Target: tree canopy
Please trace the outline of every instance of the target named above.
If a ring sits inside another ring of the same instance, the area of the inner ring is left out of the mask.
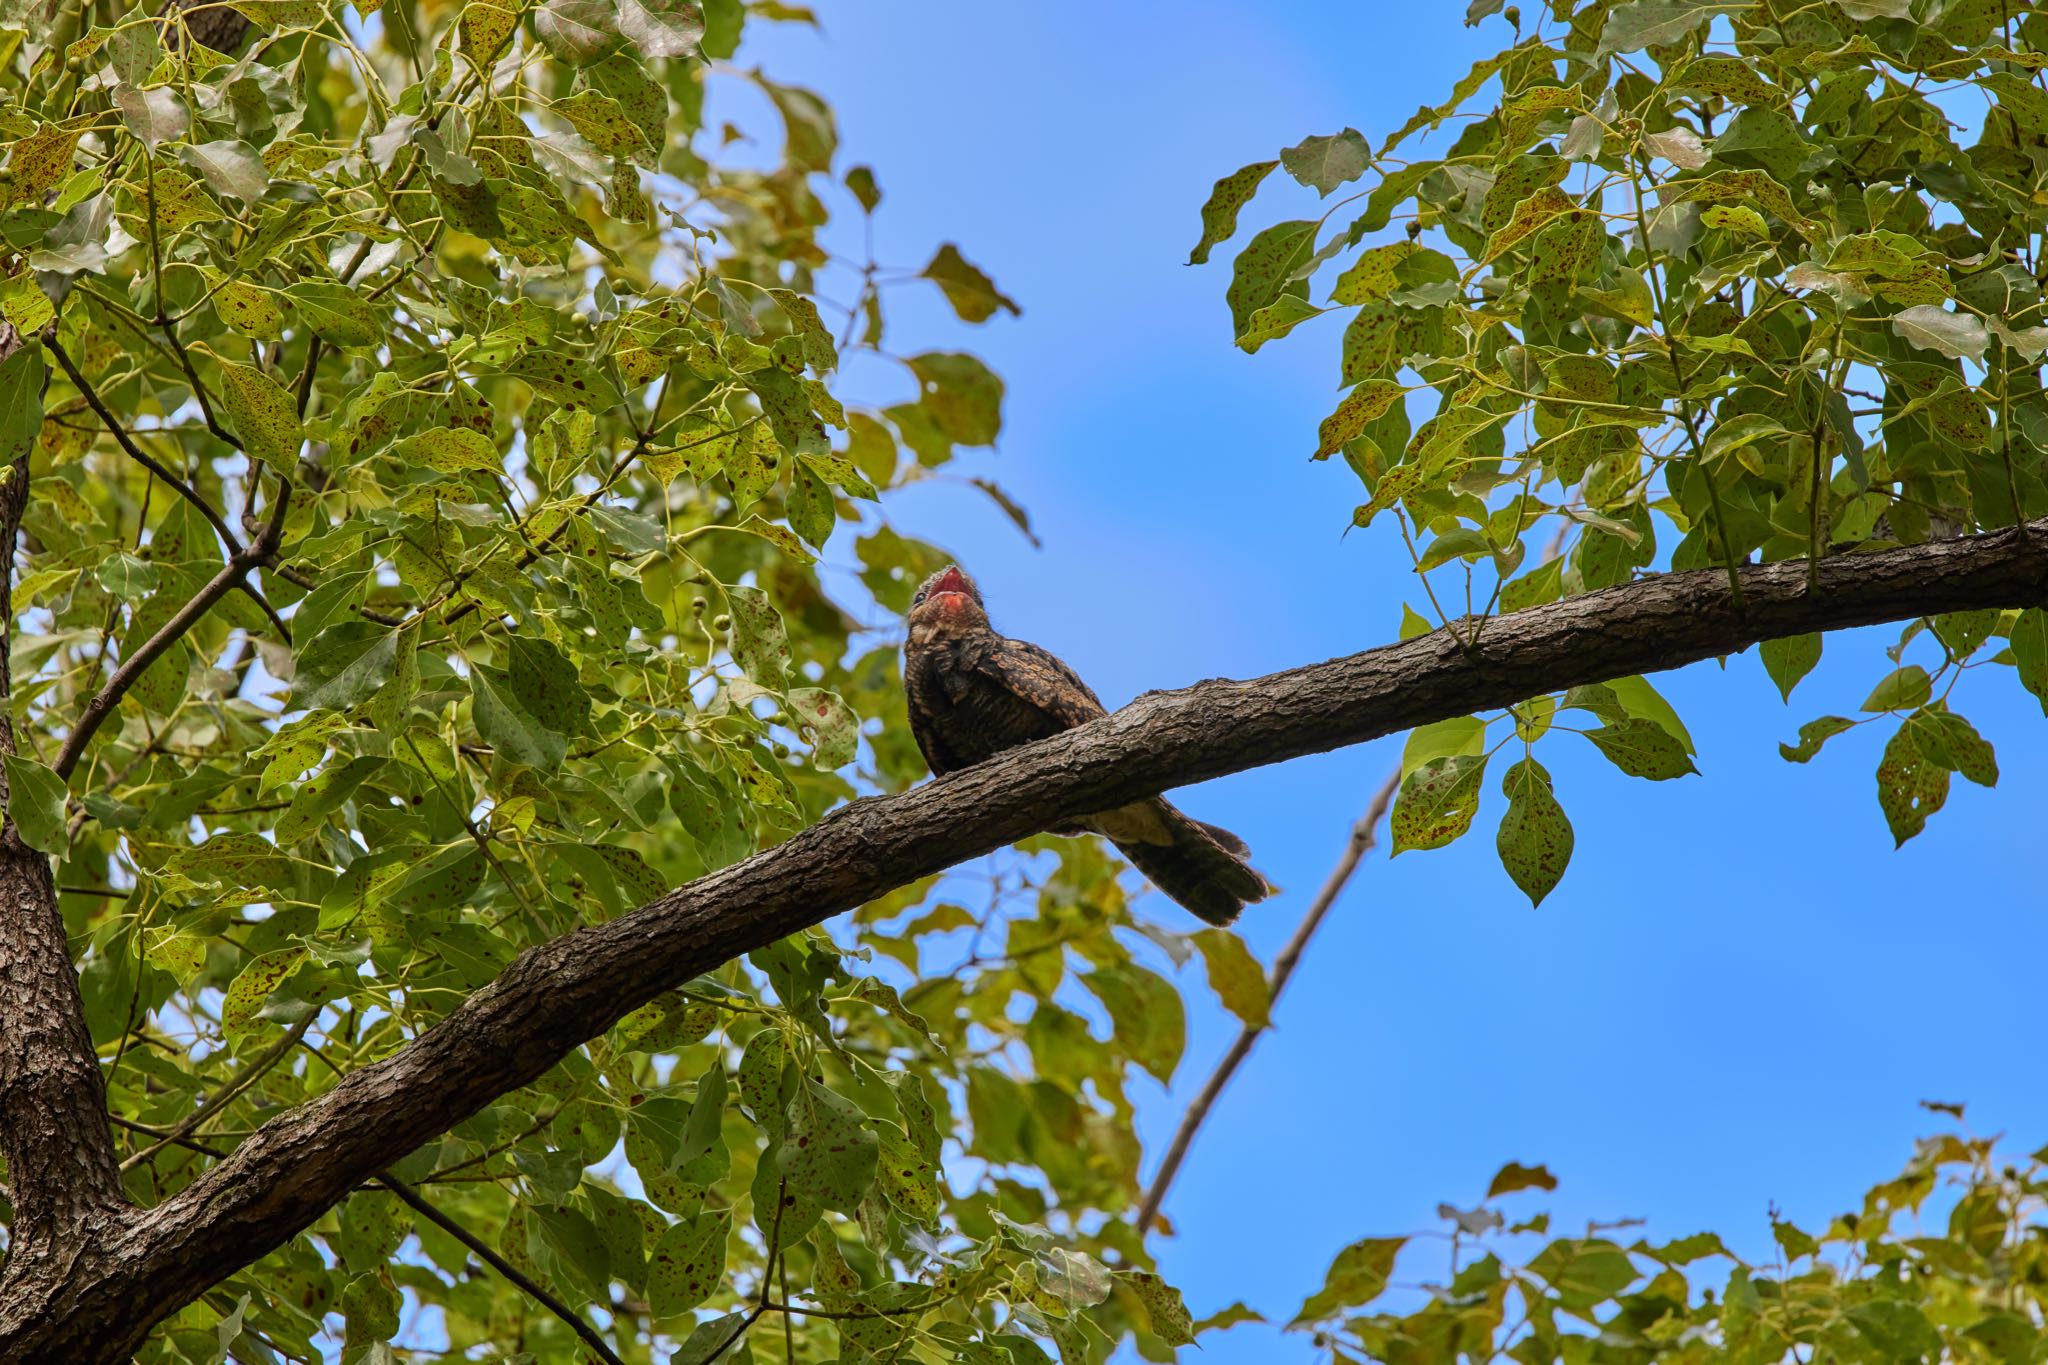
[[[1249,230],[1228,268],[1230,334],[1250,353],[1340,311],[1343,396],[1313,441],[1361,479],[1356,533],[1403,536],[1429,589],[1392,646],[1246,683],[1206,682],[929,786],[903,715],[894,619],[946,553],[894,529],[891,496],[1001,435],[1005,385],[962,341],[1019,306],[953,243],[921,264],[833,256],[826,183],[868,215],[888,212],[878,174],[844,156],[827,99],[734,60],[748,25],[814,21],[775,0],[188,1],[1,1],[0,528],[12,550],[0,881],[0,1150],[6,1157],[0,1360],[394,1360],[411,1348],[487,1358],[1093,1365],[1120,1348],[1157,1361],[1255,1314],[1239,1305],[1197,1322],[1151,1258],[1164,1179],[1134,1136],[1132,1085],[1187,1060],[1183,985],[1197,976],[1256,1039],[1283,984],[1229,931],[1151,922],[1101,844],[1037,835],[1078,811],[1412,726],[1390,819],[1395,852],[1455,843],[1499,782],[1498,857],[1536,903],[1565,875],[1573,834],[1535,749],[1582,735],[1632,778],[1690,774],[1693,740],[1645,673],[1752,646],[1788,698],[1834,628],[1901,622],[1861,717],[1818,717],[1783,752],[1802,763],[1853,724],[1888,728],[1878,806],[1901,843],[1939,809],[1953,777],[1995,783],[1993,744],[1963,717],[1971,688],[2020,685],[2048,702],[2048,401],[2042,390],[2048,22],[2025,0],[1642,0],[1470,5],[1511,42],[1401,129],[1316,135],[1221,179],[1200,214],[1199,263],[1233,240],[1255,193],[1317,213]],[[1965,1131],[1928,1140],[1908,1170],[1825,1230],[1775,1225],[1778,1265],[1743,1264],[1712,1233],[1652,1244],[1604,1227],[1557,1237],[1529,1204],[1550,1173],[1509,1164],[1469,1210],[1446,1205],[1448,1265],[1422,1240],[1376,1235],[1343,1250],[1293,1319],[1332,1360],[2038,1360],[2042,1176]],[[779,127],[710,126],[704,96],[717,81],[754,87]],[[888,309],[909,288],[942,295],[960,327],[906,338]],[[857,353],[894,367],[894,390],[857,392],[840,370]],[[1019,840],[989,878],[945,870]]]

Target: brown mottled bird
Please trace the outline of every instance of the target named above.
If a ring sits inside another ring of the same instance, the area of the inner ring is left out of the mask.
[[[1001,636],[992,629],[977,587],[956,565],[927,579],[916,592],[908,619],[904,677],[912,731],[933,774],[940,775],[977,764],[1007,749],[1060,732],[1108,714],[1097,697],[1067,664],[1037,645]],[[1263,900],[1273,889],[1248,864],[1249,849],[1235,834],[1190,818],[1160,796],[1092,815],[1053,831],[1061,834],[1098,833],[1108,837],[1132,864],[1171,898],[1210,924],[1233,923],[1245,903]]]

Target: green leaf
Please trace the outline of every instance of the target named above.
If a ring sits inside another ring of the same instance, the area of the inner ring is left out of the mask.
[[[1281,153],[1281,163],[1290,175],[1300,183],[1318,190],[1319,196],[1325,197],[1339,186],[1362,176],[1371,164],[1372,156],[1367,140],[1354,128],[1347,127],[1336,134],[1310,137]]]
[[[1201,211],[1202,235],[1189,257],[1188,264],[1201,264],[1207,262],[1212,248],[1234,234],[1240,209],[1253,195],[1261,183],[1280,163],[1275,159],[1250,164],[1218,180]]]
[[[558,1286],[574,1289],[583,1300],[604,1304],[610,1303],[610,1253],[608,1244],[591,1219],[579,1209],[528,1204],[529,1248],[552,1273],[551,1277]]]
[[[1145,1311],[1153,1335],[1169,1348],[1192,1344],[1195,1338],[1195,1326],[1179,1291],[1166,1283],[1158,1274],[1148,1271],[1118,1271],[1115,1278],[1135,1296]]]
[[[1818,663],[1822,653],[1822,637],[1818,632],[1764,641],[1760,648],[1760,655],[1767,673],[1781,692],[1781,698],[1788,702],[1792,690]]]
[[[1934,705],[1922,709],[1904,723],[1912,730],[1914,744],[1924,757],[1961,774],[1979,786],[1994,787],[1998,781],[1998,770],[1993,746],[1981,736],[1966,718]]]
[[[970,323],[984,322],[999,310],[1018,316],[1021,310],[1014,301],[1002,293],[982,270],[965,259],[953,243],[944,243],[920,274],[936,283],[959,318]]]
[[[848,704],[835,693],[816,688],[792,688],[785,697],[791,723],[813,744],[813,765],[822,770],[834,770],[854,761],[858,751],[859,719]]]
[[[1263,1029],[1269,1024],[1270,992],[1265,971],[1240,938],[1226,929],[1207,928],[1195,932],[1191,937],[1203,958],[1209,982],[1222,1004],[1249,1029]]]
[[[1490,1200],[1499,1196],[1531,1188],[1553,1191],[1559,1186],[1557,1180],[1544,1165],[1527,1166],[1511,1161],[1498,1171],[1489,1185],[1486,1197]]]
[[[1352,389],[1319,428],[1318,443],[1313,458],[1325,458],[1364,432],[1366,426],[1386,413],[1407,392],[1403,385],[1387,380],[1367,380]]]
[[[113,596],[129,602],[137,601],[156,588],[161,580],[157,565],[124,551],[118,551],[99,562],[94,571],[95,578]]]
[[[1510,803],[1497,832],[1497,851],[1504,867],[1517,886],[1538,906],[1560,880],[1570,860],[1574,845],[1573,829],[1553,793],[1550,776],[1532,757],[1515,763],[1503,777],[1503,790]]]
[[[942,1202],[937,1163],[908,1138],[897,1135],[893,1129],[885,1129],[881,1135],[878,1168],[878,1184],[885,1198],[912,1221],[921,1225],[931,1225],[939,1218]]]
[[[399,1332],[401,1298],[385,1280],[381,1270],[358,1275],[346,1282],[339,1299],[345,1328],[344,1358],[357,1360],[368,1359],[372,1348],[395,1337]]]
[[[115,89],[114,100],[124,123],[135,136],[152,152],[164,143],[184,136],[190,126],[190,114],[174,90],[161,86],[144,90],[125,84]]]
[[[6,753],[4,761],[7,784],[7,815],[27,845],[45,854],[63,858],[69,850],[65,811],[68,793],[65,782],[49,767],[31,758]]]
[[[723,1277],[731,1218],[730,1212],[706,1213],[670,1226],[649,1256],[648,1290],[653,1312],[658,1317],[672,1317],[699,1306],[719,1290]]]
[[[1933,760],[1922,752],[1912,727],[1903,724],[1889,741],[1876,772],[1879,805],[1898,846],[1921,831],[1929,817],[1944,805],[1950,786],[1950,767],[1945,763]]]
[[[308,950],[303,946],[294,946],[261,954],[246,964],[228,988],[221,1007],[222,1030],[232,1040],[257,1029],[259,1021],[259,1012],[272,993],[307,960]]]
[[[1585,733],[1611,762],[1625,773],[1654,780],[1667,780],[1698,772],[1683,744],[1654,722],[1635,716]]]
[[[196,169],[216,192],[249,204],[260,200],[269,186],[269,176],[258,153],[246,142],[231,139],[187,146],[180,149],[180,158]]]
[[[1906,665],[1895,670],[1879,682],[1860,709],[1872,713],[1913,709],[1926,703],[1931,696],[1931,680],[1925,669],[1917,665]]]
[[[384,758],[365,755],[331,765],[297,788],[286,811],[278,820],[274,832],[279,846],[288,846],[315,833],[332,813],[340,809],[368,777],[384,765]]]
[[[1787,762],[1806,763],[1816,756],[1824,743],[1830,738],[1854,728],[1856,722],[1848,718],[1836,716],[1825,716],[1802,725],[1799,732],[1799,743],[1795,746],[1780,744],[1780,754]]]
[[[1641,1277],[1626,1251],[1607,1239],[1589,1238],[1585,1239],[1558,1239],[1547,1246],[1528,1262],[1528,1271],[1550,1284],[1560,1300],[1571,1309],[1586,1309],[1613,1298]]]
[[[1234,260],[1232,281],[1225,295],[1231,312],[1234,337],[1243,337],[1251,328],[1253,315],[1275,301],[1314,248],[1316,224],[1310,221],[1295,220],[1268,227],[1255,235]]]
[[[445,472],[459,472],[467,470],[494,472],[501,468],[501,459],[495,444],[487,435],[469,428],[436,427],[399,441],[392,448],[392,455],[409,464],[420,464]]]
[[[1169,1084],[1186,1047],[1185,1006],[1178,991],[1156,974],[1132,963],[1119,966],[1098,968],[1079,977],[1082,984],[1102,1002],[1111,1019],[1116,1045],[1131,1059],[1164,1084]]]
[[[1384,1291],[1390,1280],[1398,1254],[1405,1245],[1408,1238],[1368,1238],[1354,1243],[1340,1251],[1328,1269],[1324,1286],[1304,1302],[1294,1319],[1296,1325],[1325,1321],[1344,1311],[1369,1305]]]
[[[1649,46],[1673,43],[1722,14],[1749,8],[1748,0],[1630,0],[1611,10],[1600,37],[1598,55],[1639,51]]]
[[[35,445],[43,420],[42,394],[46,368],[42,347],[34,345],[22,345],[0,365],[0,466],[11,467]]]
[[[1612,694],[1628,715],[1652,721],[1678,741],[1686,754],[1696,754],[1696,748],[1689,733],[1675,711],[1644,677],[1628,676],[1609,680],[1603,686]]]
[[[1983,321],[1972,314],[1950,312],[1935,304],[1920,304],[1903,310],[1892,317],[1890,324],[1893,332],[1912,346],[1936,352],[1949,358],[1982,362],[1989,340],[1989,333]]]
[[[302,281],[287,286],[283,292],[293,303],[301,319],[327,343],[343,348],[374,346],[382,337],[382,330],[370,305],[361,292],[339,282],[321,281]]]
[[[296,473],[299,453],[306,437],[292,396],[266,374],[255,368],[221,361],[221,395],[230,426],[250,456],[289,476]]]
[[[1487,759],[1483,756],[1453,754],[1431,759],[1404,776],[1390,816],[1394,855],[1409,849],[1433,849],[1448,845],[1468,830],[1479,807]]]
[[[578,679],[575,666],[547,641],[515,636],[511,641],[505,669],[479,665],[471,670],[472,711],[478,732],[502,759],[550,771],[561,765],[570,737],[586,729],[591,700]]]
[[[1938,615],[1932,618],[1931,627],[1938,638],[1956,659],[1966,659],[1991,638],[1998,626],[2000,614],[1995,608]]]
[[[788,1130],[777,1156],[779,1172],[795,1192],[829,1208],[852,1212],[875,1181],[879,1158],[879,1141],[874,1131],[865,1125],[861,1112],[847,1100],[812,1081],[805,1079],[787,1107]]]
[[[367,621],[350,620],[326,628],[300,647],[292,695],[293,708],[345,710],[364,703],[391,679],[396,659],[396,631]]]
[[[1411,730],[1403,751],[1401,770],[1404,778],[1432,760],[1456,755],[1477,756],[1483,753],[1486,725],[1478,716],[1452,717]]]
[[[732,620],[731,650],[734,660],[748,677],[762,686],[778,692],[786,688],[790,647],[781,617],[759,589],[742,586],[731,586],[726,589]]]
[[[2011,650],[2021,684],[2041,702],[2044,714],[2048,714],[2048,608],[2027,608],[2020,612],[2009,637]]]

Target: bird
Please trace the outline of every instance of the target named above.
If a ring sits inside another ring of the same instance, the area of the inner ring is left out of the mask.
[[[968,768],[1011,748],[1067,730],[1108,714],[1098,697],[1064,661],[1038,645],[1001,635],[992,628],[979,588],[956,564],[927,577],[915,593],[907,618],[903,678],[912,733],[934,777]],[[1051,831],[1057,834],[1097,833],[1108,838],[1125,858],[1171,899],[1211,925],[1234,923],[1245,904],[1265,899],[1274,889],[1249,865],[1249,848],[1235,833],[1189,817],[1157,795],[1114,810],[1087,815]]]

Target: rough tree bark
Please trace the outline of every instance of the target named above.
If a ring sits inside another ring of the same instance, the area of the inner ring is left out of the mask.
[[[102,1078],[87,1026],[48,858],[24,843],[11,817],[0,817],[0,1001],[0,1147],[7,1164],[14,1214],[9,1231],[9,1261],[0,1276],[0,1297],[14,1281],[63,1284],[69,1248],[116,1230],[127,1209],[105,1110]],[[16,752],[11,718],[12,552],[28,502],[30,458],[25,454],[0,472],[0,545],[8,549],[8,561],[0,569],[0,754]],[[0,322],[0,363],[19,350],[24,340],[12,326]],[[0,766],[0,812],[12,809],[5,768]]]
[[[362,1181],[506,1092],[533,1080],[572,1049],[665,989],[887,891],[1082,813],[1115,807],[1171,787],[1355,743],[1569,686],[1675,667],[1774,638],[1973,608],[2033,606],[2048,601],[2048,518],[2024,528],[1821,562],[1811,589],[1804,560],[1741,569],[1743,608],[1735,608],[1722,570],[1664,575],[1251,681],[1215,680],[1143,697],[1115,715],[899,795],[855,801],[777,847],[675,890],[635,912],[532,949],[417,1040],[260,1129],[196,1182],[154,1209],[105,1209],[98,1158],[14,1172],[19,1200],[22,1180],[72,1181],[89,1193],[36,1192],[44,1208],[82,1211],[56,1258],[15,1256],[0,1277],[0,1362],[121,1360],[162,1317],[303,1229]],[[63,1036],[67,999],[0,997],[0,1040]],[[0,1117],[10,1155],[36,1149],[15,1131],[45,1121],[10,1102]],[[80,1119],[79,1143],[105,1142],[105,1124]]]

